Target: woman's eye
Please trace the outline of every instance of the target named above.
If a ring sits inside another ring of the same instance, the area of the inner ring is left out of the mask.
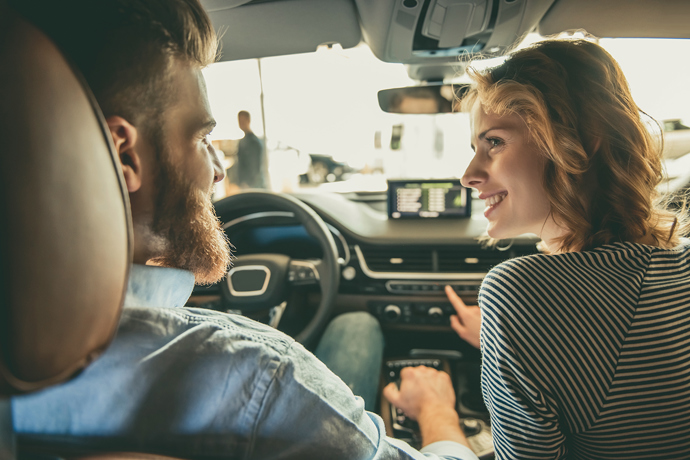
[[[492,148],[501,145],[502,141],[501,139],[495,138],[487,138],[487,142],[489,143]]]

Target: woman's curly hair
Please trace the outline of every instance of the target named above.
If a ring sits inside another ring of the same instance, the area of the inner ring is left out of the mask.
[[[548,40],[515,52],[501,65],[485,71],[467,70],[474,84],[461,103],[468,110],[477,100],[485,111],[500,115],[517,114],[525,121],[532,141],[547,159],[543,179],[543,185],[551,205],[551,213],[556,223],[570,231],[560,239],[557,251],[585,250],[620,241],[637,241],[650,233],[661,247],[675,247],[687,226],[683,215],[663,209],[657,189],[662,179],[661,153],[662,147],[661,136],[653,136],[642,117],[650,119],[633,101],[627,82],[617,62],[601,46],[586,40]]]

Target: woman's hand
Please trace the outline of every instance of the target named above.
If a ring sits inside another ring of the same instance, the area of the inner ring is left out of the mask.
[[[461,338],[474,347],[480,348],[481,309],[477,306],[467,306],[450,286],[445,286],[445,292],[457,314],[450,317],[450,322],[453,329]]]

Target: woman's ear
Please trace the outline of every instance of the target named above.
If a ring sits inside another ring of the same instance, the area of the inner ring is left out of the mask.
[[[135,147],[137,143],[138,133],[137,128],[120,116],[111,116],[106,119],[116,151],[120,159],[125,182],[129,193],[137,192],[141,186],[142,180],[141,159],[137,153]]]

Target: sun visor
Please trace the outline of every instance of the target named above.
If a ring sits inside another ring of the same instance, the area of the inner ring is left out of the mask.
[[[221,61],[225,61],[313,52],[322,44],[338,43],[344,48],[352,48],[361,42],[361,32],[355,7],[351,0],[286,0],[248,3],[238,6],[233,5],[243,2],[237,0],[225,2],[220,0],[207,0],[203,2],[217,31],[221,34]]]
[[[377,57],[387,62],[400,62],[410,64],[457,61],[460,57],[477,53],[488,54],[500,54],[526,33],[532,30],[555,0],[380,0],[373,2],[366,0],[356,0],[360,15],[365,39]]]
[[[687,21],[690,16],[690,2],[686,0],[667,0],[663,2],[651,2],[647,0],[559,0],[544,17],[539,24],[539,32],[543,35],[557,34],[563,31],[585,29],[588,33],[600,37],[690,38],[690,26]],[[597,14],[590,13],[597,10]]]

